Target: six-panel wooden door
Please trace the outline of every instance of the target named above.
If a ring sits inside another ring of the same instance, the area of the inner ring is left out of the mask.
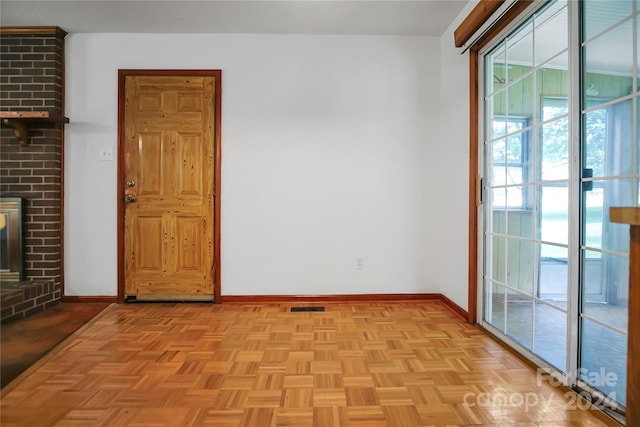
[[[125,300],[213,300],[214,222],[214,78],[205,76],[145,75],[125,77],[124,128],[124,244],[124,260]]]

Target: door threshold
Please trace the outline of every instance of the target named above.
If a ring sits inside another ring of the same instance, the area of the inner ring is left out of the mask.
[[[125,297],[125,302],[128,303],[142,302],[147,303],[152,302],[156,302],[160,303],[165,302],[214,302],[213,296],[191,295],[130,295]]]

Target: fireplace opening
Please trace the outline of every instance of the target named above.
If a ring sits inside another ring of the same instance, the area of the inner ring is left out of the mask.
[[[0,285],[10,284],[24,280],[23,251],[22,224],[22,198],[0,198]]]

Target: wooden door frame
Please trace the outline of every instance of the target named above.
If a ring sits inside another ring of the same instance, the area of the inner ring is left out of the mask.
[[[118,69],[118,156],[117,189],[117,234],[118,292],[117,299],[119,303],[124,303],[125,285],[124,267],[125,263],[124,242],[124,212],[125,164],[124,154],[125,128],[124,124],[125,114],[125,77],[130,76],[189,76],[214,77],[214,133],[213,137],[214,169],[214,279],[213,289],[214,303],[221,302],[221,275],[220,256],[221,238],[220,234],[221,192],[221,84],[222,70],[192,70],[162,69]]]

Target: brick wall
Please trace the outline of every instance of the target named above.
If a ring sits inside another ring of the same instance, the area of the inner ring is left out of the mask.
[[[0,133],[0,197],[20,197],[24,199],[23,214],[25,280],[53,283],[53,299],[60,299],[62,276],[62,218],[63,130],[60,124],[38,121],[29,123],[27,145],[21,145],[10,128],[3,127]],[[14,28],[0,28],[0,111],[46,111],[64,115],[64,31],[56,27]]]
[[[64,50],[64,38],[66,33],[58,28],[46,27],[40,30],[34,27],[33,32],[38,31],[45,34],[30,34],[22,31],[16,35],[4,30],[0,35],[0,109],[5,110],[18,110],[37,111],[42,110],[63,112]]]

